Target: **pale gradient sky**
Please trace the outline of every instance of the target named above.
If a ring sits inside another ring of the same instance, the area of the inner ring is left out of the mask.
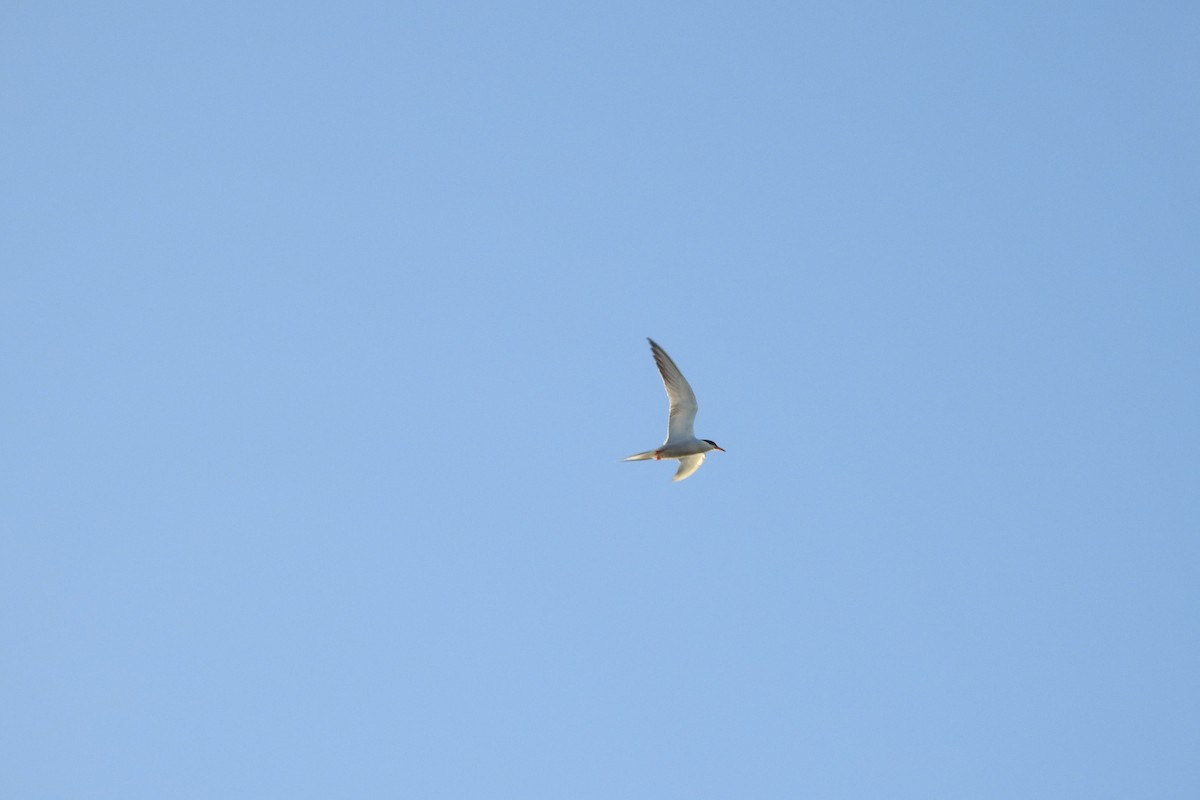
[[[7,798],[862,798],[1194,798],[1200,795],[1200,147],[1200,8],[1193,3],[822,4],[752,3],[14,3],[0,15],[0,346],[5,476],[0,483],[0,794]],[[701,399],[696,433],[727,448],[678,485],[668,465],[619,461],[662,440],[667,406],[644,337],[670,351]]]

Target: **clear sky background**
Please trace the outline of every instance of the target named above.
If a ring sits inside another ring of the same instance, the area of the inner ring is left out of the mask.
[[[11,3],[0,16],[0,211],[3,474],[0,502],[0,794],[7,798],[1196,798],[1200,791],[1200,9],[1195,3]],[[690,480],[672,484],[673,465],[619,461],[663,440],[667,404],[644,337],[662,342],[699,394],[698,434],[723,445]]]

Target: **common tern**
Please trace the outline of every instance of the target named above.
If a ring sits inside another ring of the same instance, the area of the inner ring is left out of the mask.
[[[711,440],[695,438],[693,429],[698,407],[694,392],[676,365],[663,349],[653,339],[648,339],[669,400],[669,417],[667,438],[659,448],[628,456],[624,461],[675,459],[680,463],[672,481],[680,481],[692,475],[701,465],[705,458],[705,453],[714,450],[725,451]]]

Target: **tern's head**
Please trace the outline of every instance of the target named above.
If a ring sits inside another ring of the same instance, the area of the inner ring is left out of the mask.
[[[714,449],[719,450],[725,452],[723,448],[722,448],[713,441],[711,440],[702,440],[709,444]]]

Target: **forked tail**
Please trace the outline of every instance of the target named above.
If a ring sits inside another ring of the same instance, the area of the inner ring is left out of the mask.
[[[633,461],[654,459],[657,451],[653,450],[643,452],[626,457],[623,461]]]

